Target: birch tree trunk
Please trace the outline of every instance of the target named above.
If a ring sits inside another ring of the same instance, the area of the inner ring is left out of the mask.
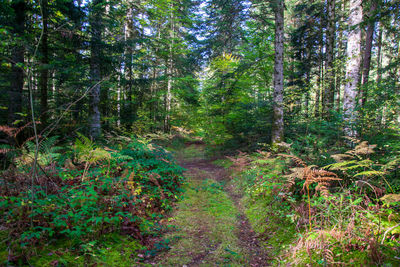
[[[102,0],[94,0],[90,18],[91,34],[91,42],[90,47],[91,51],[90,66],[90,74],[93,88],[89,91],[89,133],[92,138],[97,138],[100,136],[101,132],[100,110],[99,109],[101,86],[100,87],[101,75],[101,58],[100,60],[101,52],[101,30],[102,24],[101,19],[101,4]]]
[[[170,9],[170,35],[169,54],[167,62],[167,90],[165,98],[165,105],[166,113],[164,123],[164,129],[165,133],[170,131],[170,119],[171,107],[172,95],[171,90],[172,90],[173,68],[173,57],[174,35],[175,28],[174,21],[174,7],[173,2],[171,2]]]
[[[357,118],[356,109],[356,104],[357,88],[360,76],[361,50],[361,33],[360,24],[362,21],[362,13],[361,0],[350,0],[349,30],[346,56],[347,54],[346,67],[346,83],[344,88],[343,111],[345,126],[344,131],[347,136],[354,137],[358,134],[355,128],[355,123]]]
[[[125,43],[125,47],[124,51],[125,55],[124,60],[125,61],[124,68],[125,83],[124,90],[127,96],[128,103],[124,103],[124,109],[127,116],[128,121],[132,121],[134,107],[133,106],[134,97],[133,90],[133,55],[134,47],[133,49],[134,41],[133,43],[134,31],[133,18],[134,8],[131,2],[128,8],[126,16],[124,29],[125,33],[124,39]]]
[[[272,139],[272,145],[283,141],[284,136],[283,105],[283,91],[284,87],[283,80],[283,67],[284,45],[284,0],[275,0],[273,7],[275,15],[275,38],[274,45],[275,43],[274,74],[274,82],[273,105],[273,110],[274,116],[273,116]]]

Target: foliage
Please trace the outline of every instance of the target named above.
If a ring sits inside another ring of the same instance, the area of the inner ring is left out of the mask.
[[[144,139],[128,138],[129,142],[110,142],[111,147],[101,147],[80,134],[73,148],[63,147],[74,158],[65,160],[64,166],[54,161],[50,163],[53,167],[43,166],[43,170],[32,186],[29,174],[12,169],[2,172],[3,180],[0,203],[1,223],[12,238],[8,240],[6,245],[10,248],[8,258],[11,262],[35,256],[33,250],[26,250],[32,246],[39,247],[53,243],[53,240],[71,240],[71,246],[78,249],[74,253],[78,255],[96,244],[106,233],[122,233],[133,237],[143,244],[147,243],[146,236],[150,234],[153,227],[166,211],[171,209],[172,202],[178,198],[181,192],[180,186],[183,182],[182,171],[166,151]],[[40,156],[48,159],[54,153],[43,145]],[[54,138],[42,144],[54,142]],[[102,164],[105,159],[108,164]]]
[[[310,194],[311,190],[317,190],[327,186],[327,182],[339,183],[339,178],[345,178],[344,173],[334,174],[333,170],[328,172],[315,166],[309,166],[300,158],[288,155],[281,155],[286,159],[292,160],[301,167],[295,167],[287,161],[283,161],[268,152],[259,151],[251,155],[241,153],[236,157],[228,157],[233,163],[231,169],[235,178],[234,182],[241,192],[245,192],[243,200],[246,206],[246,212],[255,230],[262,236],[266,236],[265,246],[272,246],[272,252],[277,263],[284,264],[289,262],[296,265],[317,264],[334,264],[338,262],[360,264],[398,264],[398,259],[394,256],[399,253],[398,249],[399,243],[398,237],[399,223],[397,195],[391,194],[378,198],[386,191],[378,191],[376,187],[371,188],[376,192],[372,196],[363,183],[354,183],[350,186],[341,188],[335,187],[329,192],[324,190],[324,194]],[[347,154],[358,158],[362,155],[371,155],[373,146],[369,145],[365,142],[360,142]],[[370,176],[365,175],[362,181],[366,181]],[[321,182],[323,187],[312,184]],[[284,228],[281,221],[285,221]]]

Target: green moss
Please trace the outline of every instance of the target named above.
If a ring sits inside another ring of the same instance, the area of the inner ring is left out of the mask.
[[[171,242],[171,246],[169,251],[159,256],[160,261],[167,266],[181,266],[195,263],[201,266],[207,266],[206,263],[211,263],[219,265],[229,264],[229,266],[243,266],[242,250],[239,245],[239,241],[236,234],[238,230],[236,227],[238,212],[228,195],[224,191],[221,185],[217,181],[210,179],[202,180],[204,173],[199,172],[193,175],[191,181],[188,185],[183,199],[179,204],[175,215],[171,220],[172,223],[178,230],[166,236],[167,239],[177,241]]]
[[[61,266],[85,266],[93,264],[97,264],[103,266],[133,266],[137,265],[137,252],[143,248],[138,241],[133,239],[128,236],[123,236],[115,233],[113,234],[105,235],[99,240],[74,248],[71,241],[63,240],[57,241],[55,244],[46,246],[41,249],[39,254],[33,257],[29,261],[29,265],[34,266],[52,266],[56,263]]]

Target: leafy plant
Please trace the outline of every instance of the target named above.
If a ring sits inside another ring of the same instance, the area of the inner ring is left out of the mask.
[[[84,170],[82,176],[82,180],[84,180],[87,172],[91,165],[101,163],[99,162],[108,161],[107,175],[108,174],[110,165],[111,154],[103,148],[97,147],[93,141],[83,135],[78,133],[79,138],[76,139],[74,147],[75,155],[75,159],[80,163],[85,163]]]

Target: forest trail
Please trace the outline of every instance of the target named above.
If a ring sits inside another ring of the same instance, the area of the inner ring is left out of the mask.
[[[230,178],[225,169],[214,164],[204,156],[204,146],[192,144],[177,153],[179,164],[186,169],[184,174],[187,178],[186,190],[182,199],[178,204],[168,223],[170,229],[164,237],[169,244],[170,249],[156,257],[157,265],[166,266],[268,266],[269,259],[264,248],[259,245],[256,235],[243,212],[240,202],[241,196],[236,193],[233,187],[229,182]]]

